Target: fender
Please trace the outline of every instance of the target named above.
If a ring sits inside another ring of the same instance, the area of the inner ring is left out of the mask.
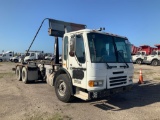
[[[152,59],[151,63],[154,59],[155,60],[160,61],[160,60],[159,60],[156,58],[155,58],[153,59]]]
[[[61,74],[67,74],[69,79],[70,79],[70,82],[69,87],[72,95],[74,95],[75,91],[75,90],[72,84],[72,79],[69,73],[66,69],[62,68],[61,68],[57,71],[56,72],[54,76],[53,82],[53,86],[54,86],[56,78]]]
[[[160,64],[160,60],[157,59],[157,58],[153,58],[155,59],[152,59],[151,64],[152,62],[152,61],[157,60],[158,62],[158,64]]]

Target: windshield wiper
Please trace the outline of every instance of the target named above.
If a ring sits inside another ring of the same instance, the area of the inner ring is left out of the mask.
[[[126,68],[129,68],[129,66],[122,55],[121,55],[120,51],[118,51],[116,52],[120,54],[117,55],[120,55],[126,65]]]
[[[107,69],[112,69],[112,66],[109,66],[108,63],[106,63]]]
[[[107,67],[107,69],[112,69],[113,67],[107,64],[109,63],[106,62],[105,63]],[[103,58],[105,57],[103,55],[100,61],[104,60],[105,61],[107,61]]]

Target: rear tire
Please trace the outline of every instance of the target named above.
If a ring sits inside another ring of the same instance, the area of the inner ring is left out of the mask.
[[[2,59],[0,59],[0,62],[2,62]]]
[[[19,61],[16,59],[13,61],[16,63]]]
[[[158,60],[153,60],[151,63],[152,66],[158,66]]]
[[[66,74],[62,74],[60,75],[56,78],[55,85],[55,90],[57,98],[61,101],[66,102],[66,103],[71,101],[73,99],[73,95],[72,97],[69,85],[70,83],[68,76]]]
[[[136,62],[136,64],[142,64],[142,59],[137,59]]]
[[[22,79],[22,72],[20,67],[18,65],[16,68],[16,76],[17,80],[21,81]]]
[[[24,66],[22,69],[22,80],[26,85],[28,82],[28,75],[27,70]]]

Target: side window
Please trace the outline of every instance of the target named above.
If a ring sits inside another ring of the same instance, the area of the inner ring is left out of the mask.
[[[142,55],[145,55],[145,52],[142,52]]]
[[[11,54],[8,56],[13,56]]]
[[[75,53],[77,58],[80,63],[85,63],[85,54],[84,43],[82,35],[77,35],[76,38],[76,48]]]
[[[34,56],[36,54],[32,53],[31,52],[31,56]]]
[[[68,56],[68,38],[67,35],[64,39],[64,50],[63,48],[64,56],[64,60],[67,60]]]

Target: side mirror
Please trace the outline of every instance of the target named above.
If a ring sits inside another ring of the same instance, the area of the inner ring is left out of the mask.
[[[75,52],[74,51],[70,51],[69,54],[72,58],[73,57],[75,56]]]

